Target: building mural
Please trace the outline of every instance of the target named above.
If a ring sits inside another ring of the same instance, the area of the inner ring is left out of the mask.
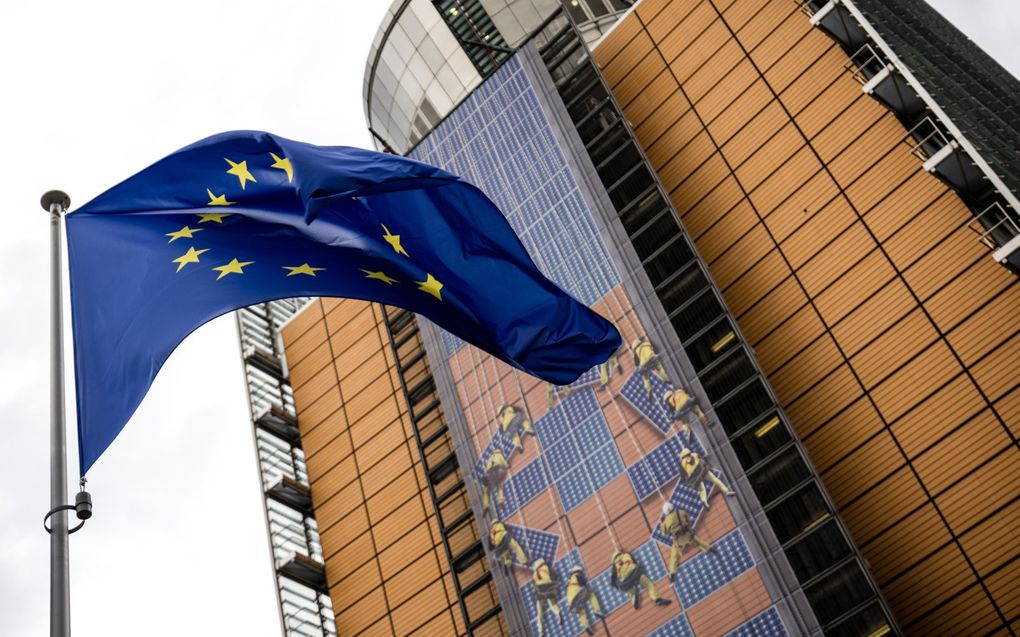
[[[647,634],[659,637],[698,635],[783,635],[788,634],[764,585],[743,532],[734,519],[731,480],[716,467],[703,431],[712,424],[684,378],[671,377],[660,358],[659,345],[648,337],[598,231],[575,175],[570,170],[519,53],[491,76],[410,153],[411,157],[445,168],[474,182],[499,205],[540,268],[563,288],[614,322],[624,337],[624,345],[608,362],[586,372],[570,386],[554,387],[532,378],[443,332],[442,339],[476,462],[470,473],[482,495],[487,549],[494,565],[515,582],[534,635]]]

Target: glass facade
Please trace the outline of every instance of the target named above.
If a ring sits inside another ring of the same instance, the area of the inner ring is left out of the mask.
[[[517,46],[559,8],[558,0],[395,0],[381,24],[367,61],[363,91],[366,107],[366,117],[379,149],[405,153],[430,131],[486,77],[508,58]],[[596,38],[618,18],[631,4],[622,0],[572,0],[571,7],[584,22],[584,31],[590,39]]]
[[[605,365],[591,370],[567,388],[544,385],[429,325],[433,368],[441,365],[441,396],[464,440],[460,460],[475,458],[468,478],[483,530],[493,533],[486,544],[498,578],[513,581],[518,593],[503,603],[522,608],[534,634],[577,635],[594,619],[592,604],[585,609],[566,587],[576,568],[586,578],[609,630],[666,635],[694,635],[726,628],[740,633],[797,634],[814,626],[810,611],[795,606],[781,582],[793,577],[783,562],[762,558],[768,552],[751,520],[760,511],[752,491],[738,496],[745,479],[730,472],[707,429],[717,428],[710,400],[728,398],[751,382],[756,372],[746,357],[733,364],[739,340],[725,328],[721,303],[717,315],[685,314],[687,351],[670,348],[635,295],[633,277],[621,278],[594,210],[600,196],[590,190],[591,179],[610,180],[603,195],[641,232],[673,217],[661,197],[649,197],[656,181],[643,163],[604,87],[601,96],[590,91],[600,81],[577,32],[561,17],[535,39],[546,44],[540,57],[530,46],[510,58],[414,149],[410,155],[471,179],[500,206],[540,268],[562,287],[615,322],[625,337],[625,347]],[[711,291],[685,238],[654,230],[635,243],[658,283],[676,285],[672,274],[683,270],[688,297]],[[565,149],[575,132],[557,127],[555,109],[576,121],[577,131],[604,157],[587,176]],[[704,548],[678,544],[662,529],[664,504],[682,512]],[[745,447],[760,456],[772,448],[792,449],[776,441],[789,430],[753,413],[745,424],[770,435]],[[795,468],[758,479],[776,502],[793,488]],[[638,564],[645,577],[634,587],[614,563],[618,553]],[[549,565],[559,590],[549,594],[538,559]],[[796,535],[822,514],[809,508],[811,519],[786,531]],[[551,95],[557,78],[565,97]],[[685,370],[702,370],[702,381]],[[737,605],[741,612],[720,612]],[[820,568],[808,559],[804,568]]]
[[[1020,467],[1015,425],[1020,369],[1013,363],[1020,323],[1017,277],[994,261],[980,241],[981,209],[1006,205],[992,178],[972,179],[981,154],[993,163],[1015,126],[990,135],[979,132],[1007,110],[1000,97],[1017,93],[1013,79],[923,2],[851,0],[807,3],[710,0],[644,1],[592,53],[663,188],[741,333],[743,344],[774,391],[747,390],[715,404],[759,495],[828,634],[868,634],[886,622],[862,593],[865,580],[840,564],[854,556],[829,540],[837,512],[901,629],[907,634],[987,634],[1005,630],[1016,615],[1017,549],[993,538],[1015,520],[1016,488],[977,490],[974,485],[995,483]],[[823,503],[801,478],[815,472],[831,498]],[[842,609],[824,600],[834,594],[857,605]],[[781,490],[770,488],[779,473],[790,477]],[[786,414],[772,426],[772,402]],[[801,442],[795,455],[785,441],[795,437]],[[967,138],[982,152],[965,149]],[[804,530],[791,535],[793,521]]]

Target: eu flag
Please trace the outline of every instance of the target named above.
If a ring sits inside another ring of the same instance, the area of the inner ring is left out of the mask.
[[[242,131],[215,135],[178,151],[113,188],[66,216],[77,392],[80,467],[83,475],[113,440],[137,408],[165,359],[190,332],[218,315],[258,302],[297,296],[341,296],[376,301],[412,310],[512,365],[556,384],[567,384],[585,370],[605,360],[620,344],[620,335],[610,323],[559,289],[541,274],[496,206],[478,189],[454,175],[411,159],[346,147],[317,147],[262,132]]]

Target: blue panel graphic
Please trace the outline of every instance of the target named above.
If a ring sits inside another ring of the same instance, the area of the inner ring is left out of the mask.
[[[560,538],[557,534],[522,526],[507,524],[512,536],[524,550],[531,564],[539,558],[551,563],[555,558]]]
[[[683,436],[679,434],[668,439],[627,468],[627,472],[635,492],[639,500],[643,500],[680,474],[680,464],[679,455],[684,445]]]
[[[549,485],[549,480],[544,461],[540,458],[531,462],[509,478],[504,486],[506,502],[497,508],[503,517],[507,517],[524,506],[545,490]]]
[[[624,471],[623,463],[615,444],[609,443],[590,456],[586,461],[586,465],[596,489],[601,489]]]
[[[624,467],[605,418],[598,405],[594,392],[591,388],[585,388],[570,395],[541,419],[536,427],[543,449],[542,457],[547,463],[549,473],[553,478],[565,510],[569,512],[622,472]]]
[[[694,637],[694,634],[685,615],[678,615],[650,633],[647,637]]]
[[[590,476],[585,467],[579,466],[557,480],[555,484],[565,511],[570,512],[585,500],[593,495],[594,489]]]
[[[567,421],[572,425],[582,422],[590,415],[600,411],[599,406],[593,390],[586,388],[576,392],[572,392],[570,396],[561,402],[555,409],[562,409],[566,416]]]
[[[534,426],[537,435],[543,449],[547,449],[553,445],[569,432],[569,428],[562,409],[558,405],[534,422]]]
[[[496,202],[518,232],[525,247],[545,274],[584,303],[591,305],[620,281],[600,235],[594,231],[591,212],[585,204],[519,60],[512,58],[481,85],[411,153],[411,157],[455,172],[477,185]],[[458,339],[443,337],[448,355],[452,355],[464,343]],[[547,240],[557,233],[566,238],[558,243]],[[597,255],[595,259],[581,258],[582,251]],[[554,272],[553,259],[564,266]]]
[[[788,637],[788,633],[776,608],[774,606],[767,609],[747,622],[728,633],[723,637]]]
[[[713,543],[717,553],[702,553],[687,560],[679,566],[676,581],[674,585],[683,606],[686,610],[708,596],[722,586],[742,573],[753,567],[753,559],[738,528]]]
[[[564,476],[581,462],[581,455],[573,435],[563,436],[554,446],[543,448],[542,453],[552,476]]]
[[[650,393],[643,387],[643,374],[636,369],[621,388],[620,395],[636,409],[650,423],[663,434],[667,434],[674,424],[673,418],[664,402],[663,397],[668,389],[668,385],[653,374],[648,373],[652,388]]]

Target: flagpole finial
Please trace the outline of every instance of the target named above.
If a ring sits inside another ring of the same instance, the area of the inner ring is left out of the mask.
[[[49,212],[52,210],[52,207],[55,203],[61,207],[61,212],[66,211],[70,205],[70,197],[62,191],[58,190],[50,190],[43,195],[41,199],[41,205],[43,209]]]

